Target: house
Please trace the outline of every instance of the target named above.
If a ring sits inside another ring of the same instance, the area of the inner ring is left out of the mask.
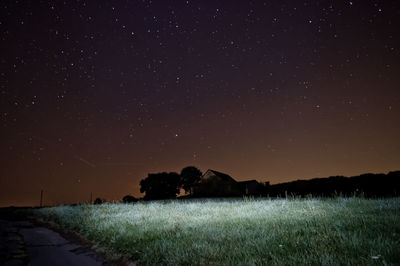
[[[247,196],[250,195],[260,195],[262,191],[261,190],[261,186],[259,182],[255,180],[249,180],[247,181],[239,181],[238,183],[240,187],[242,194]]]
[[[209,169],[203,174],[199,183],[199,184],[194,187],[193,195],[197,197],[236,197],[246,195],[260,195],[261,187],[260,183],[255,180],[243,181],[238,182],[227,174],[213,170]]]

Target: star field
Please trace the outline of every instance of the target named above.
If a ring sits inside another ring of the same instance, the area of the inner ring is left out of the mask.
[[[0,74],[1,156],[0,205],[36,205],[40,189],[44,189],[48,204],[75,202],[88,200],[90,193],[109,199],[120,199],[127,194],[139,195],[138,182],[150,172],[179,171],[185,166],[194,165],[204,171],[209,168],[225,172],[240,180],[251,178],[274,183],[296,179],[335,175],[354,175],[366,172],[384,172],[398,169],[400,164],[400,75],[399,29],[400,23],[400,4],[396,1],[96,1],[6,1],[0,3]]]

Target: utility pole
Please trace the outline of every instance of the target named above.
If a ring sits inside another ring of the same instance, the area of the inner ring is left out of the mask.
[[[90,194],[90,204],[92,204],[92,191]]]
[[[40,207],[44,206],[43,205],[43,190],[41,190],[40,201]]]

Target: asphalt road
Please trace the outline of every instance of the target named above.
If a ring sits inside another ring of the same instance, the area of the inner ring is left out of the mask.
[[[64,266],[85,265],[90,266],[107,265],[101,258],[101,257],[89,248],[80,245],[69,241],[56,232],[44,227],[38,227],[27,221],[14,221],[0,220],[0,265],[8,266],[13,265],[50,266]]]

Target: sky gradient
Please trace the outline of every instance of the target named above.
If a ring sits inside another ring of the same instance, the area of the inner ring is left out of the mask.
[[[37,205],[43,188],[45,205],[88,201],[90,196],[119,201],[126,194],[139,195],[139,181],[151,172],[180,171],[184,166],[195,165],[205,172],[208,168],[227,173],[238,180],[255,179],[275,183],[298,179],[400,170],[400,1],[146,1],[6,1],[0,3],[0,76],[1,156],[0,205]]]

